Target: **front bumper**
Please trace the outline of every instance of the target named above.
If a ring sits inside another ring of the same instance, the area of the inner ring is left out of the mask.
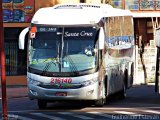
[[[52,100],[94,100],[98,99],[98,82],[95,83],[91,85],[76,89],[48,89],[37,86],[32,84],[28,84],[28,94],[30,99],[35,99]],[[57,96],[56,93],[66,93],[66,96]]]

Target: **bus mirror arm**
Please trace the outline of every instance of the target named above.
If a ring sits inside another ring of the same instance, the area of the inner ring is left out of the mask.
[[[24,50],[25,42],[25,37],[28,31],[29,31],[29,27],[28,27],[24,29],[23,29],[19,36],[19,49],[20,49]]]
[[[99,37],[99,48],[100,50],[104,49],[104,42],[105,38],[104,31],[103,27],[100,28]]]

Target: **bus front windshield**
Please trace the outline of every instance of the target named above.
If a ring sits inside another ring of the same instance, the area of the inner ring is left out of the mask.
[[[66,75],[70,75],[75,73],[77,74],[84,73],[84,71],[87,75],[88,73],[94,70],[95,72],[97,65],[97,59],[98,61],[97,54],[97,49],[96,44],[98,31],[96,27],[69,27],[65,28],[51,27],[46,27],[42,26],[44,27],[36,27],[36,32],[34,33],[34,37],[30,38],[29,47],[29,57],[28,68],[29,72],[34,73],[44,74],[49,76],[52,75],[56,75],[60,76],[62,72]]]

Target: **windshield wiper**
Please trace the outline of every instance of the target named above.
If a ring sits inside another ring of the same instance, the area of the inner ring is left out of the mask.
[[[52,62],[56,67],[57,62],[59,66],[60,65],[59,58],[60,60],[59,53],[59,48],[60,44],[58,42],[57,44],[57,58],[52,60],[52,61],[47,63],[42,72],[42,75],[46,75],[45,74],[51,66]]]
[[[46,75],[45,74],[51,66],[53,63],[56,67],[56,63],[57,63],[59,62],[52,61],[50,62],[48,62],[44,68],[42,72],[42,75]]]

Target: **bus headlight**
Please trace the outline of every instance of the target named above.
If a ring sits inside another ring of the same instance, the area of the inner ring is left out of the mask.
[[[88,86],[93,84],[97,82],[99,80],[96,78],[93,79],[81,82],[80,84],[84,86]]]
[[[34,80],[30,78],[29,79],[29,84],[32,84],[37,86],[41,84],[42,83],[36,80]]]

